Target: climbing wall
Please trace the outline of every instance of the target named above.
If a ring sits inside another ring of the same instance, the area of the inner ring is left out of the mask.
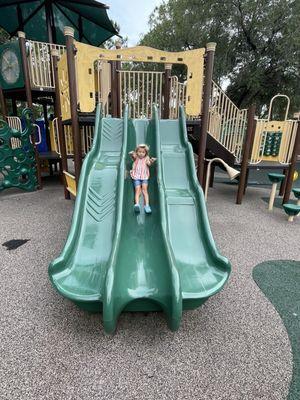
[[[31,121],[31,109],[23,109],[22,118],[26,121],[25,129],[21,132],[9,127],[5,121],[0,120],[0,191],[9,188],[14,187],[29,191],[37,190],[36,162],[35,157],[35,151],[30,139],[33,129]]]

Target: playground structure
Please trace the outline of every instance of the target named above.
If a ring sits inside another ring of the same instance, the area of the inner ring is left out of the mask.
[[[284,170],[286,178],[281,188],[286,203],[290,195],[292,179],[297,159],[300,133],[298,120],[287,120],[288,106],[284,121],[275,121],[271,119],[272,99],[268,119],[259,119],[254,117],[255,110],[239,110],[223,91],[212,79],[215,44],[208,44],[206,48],[182,52],[173,53],[142,47],[108,50],[81,43],[74,40],[74,31],[66,26],[65,30],[66,46],[32,41],[26,41],[23,33],[19,34],[20,53],[23,61],[23,74],[27,103],[32,105],[32,99],[39,102],[48,97],[55,106],[55,119],[46,123],[50,126],[49,149],[49,157],[60,157],[63,171],[69,172],[65,177],[66,187],[65,194],[68,198],[68,188],[72,187],[72,194],[76,193],[82,160],[91,148],[94,133],[95,109],[98,103],[102,104],[105,116],[122,117],[123,104],[129,104],[129,116],[133,118],[151,118],[152,104],[157,104],[162,119],[178,119],[178,109],[181,104],[185,107],[189,137],[198,156],[198,179],[204,189],[205,185],[207,158],[221,158],[230,166],[241,170],[236,203],[240,204],[246,189],[249,168],[271,168]],[[172,76],[172,64],[185,64],[187,69],[185,82],[179,82],[177,76]],[[68,170],[67,158],[73,158],[75,174]],[[0,98],[3,110],[6,106],[2,90]],[[15,118],[9,117],[7,122],[12,125]],[[212,165],[211,182],[214,175],[214,166]],[[148,65],[155,66],[151,70]]]
[[[123,104],[129,104],[131,118],[151,118],[151,103],[155,103],[160,107],[161,118],[177,118],[176,110],[180,105],[184,105],[188,118],[187,125],[192,127],[191,137],[196,143],[194,149],[198,156],[198,175],[200,183],[204,186],[205,176],[205,153],[225,159],[229,165],[242,170],[237,200],[239,204],[246,187],[249,168],[270,168],[287,170],[295,169],[295,156],[293,152],[299,141],[297,134],[298,120],[287,120],[289,103],[287,107],[284,121],[273,121],[271,111],[273,102],[279,95],[275,96],[271,101],[268,119],[254,119],[254,115],[247,121],[249,114],[247,110],[239,110],[217,84],[211,80],[215,44],[208,44],[207,49],[201,49],[179,53],[169,53],[147,48],[120,49],[99,51],[91,46],[74,42],[76,49],[75,63],[77,72],[76,86],[78,95],[75,100],[79,106],[79,118],[82,122],[100,101],[103,105],[105,110],[114,116],[121,116]],[[139,62],[148,62],[164,63],[165,72],[138,70],[122,70],[122,65],[134,61],[135,65]],[[61,97],[63,119],[71,121],[69,87],[64,83]],[[172,64],[181,63],[187,65],[187,80],[181,83],[171,75]],[[61,82],[65,82],[68,72],[67,55],[64,55],[59,64]],[[203,70],[195,77],[195,64]],[[285,197],[289,196],[290,189],[288,184]]]

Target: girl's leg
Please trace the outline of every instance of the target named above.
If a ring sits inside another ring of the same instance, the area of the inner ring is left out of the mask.
[[[135,204],[139,204],[139,200],[141,193],[141,186],[136,186],[135,189]]]
[[[144,184],[143,182],[142,187],[142,194],[143,192],[145,206],[149,206],[149,201],[148,188],[148,184]]]

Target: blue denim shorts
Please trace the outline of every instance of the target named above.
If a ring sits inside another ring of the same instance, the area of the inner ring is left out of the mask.
[[[133,183],[134,187],[141,186],[143,184],[149,185],[148,184],[148,179],[142,179],[144,180],[138,179],[133,179]]]

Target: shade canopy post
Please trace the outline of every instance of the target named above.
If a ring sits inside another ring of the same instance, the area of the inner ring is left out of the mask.
[[[75,54],[74,37],[74,29],[70,27],[64,27],[64,33],[66,41],[67,62],[68,68],[69,92],[72,130],[74,153],[75,177],[76,185],[78,186],[80,174],[82,163],[82,147],[80,131],[78,115],[77,83],[76,80]]]
[[[212,85],[212,78],[213,72],[214,58],[216,43],[207,43],[206,47],[206,51],[205,58],[206,56],[204,84],[202,104],[201,123],[201,130],[199,139],[198,156],[198,168],[197,170],[199,182],[204,191],[205,188],[205,157],[207,138],[207,134],[209,118],[209,104],[211,95]]]

